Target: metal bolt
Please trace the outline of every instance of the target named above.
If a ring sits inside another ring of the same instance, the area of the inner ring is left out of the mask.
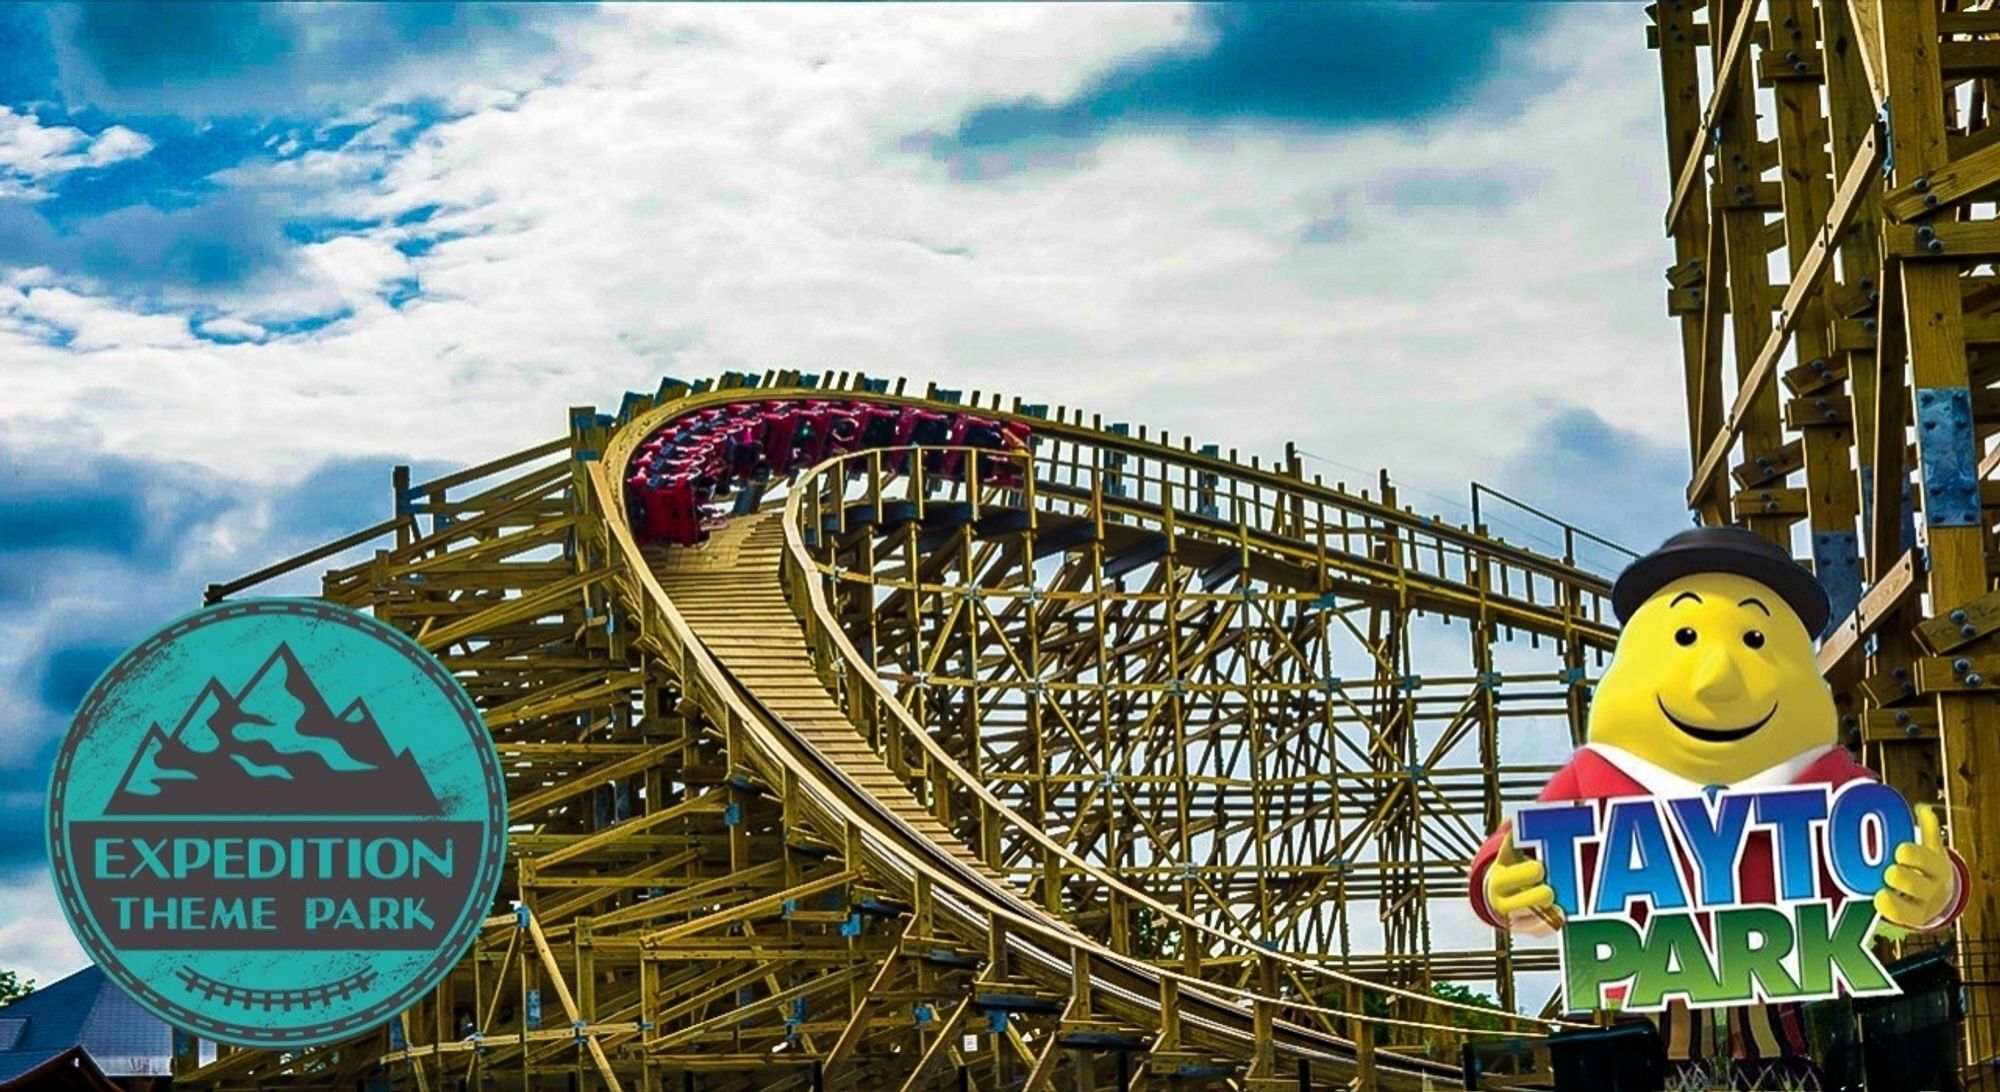
[[[1907,737],[1917,737],[1919,730],[1916,725],[1912,724],[1905,727],[1905,733]]]
[[[1816,372],[1824,372],[1827,367],[1827,361],[1823,358],[1816,358],[1809,363],[1809,367]]]
[[[1872,335],[1876,332],[1876,322],[1873,318],[1863,319],[1862,325],[1865,333]]]
[[[1920,193],[1924,193],[1928,191],[1929,187],[1928,178],[1919,176],[1912,183],[1912,187],[1915,192]]]
[[[1965,681],[1970,686],[1978,686],[1982,684],[1982,677],[1976,673],[1971,673],[1966,676]]]
[[[1970,668],[1970,663],[1968,659],[1964,658],[1956,658],[1953,663],[1953,668],[1955,672],[1962,673],[1967,672]]]
[[[1801,60],[1799,53],[1796,51],[1788,51],[1785,55],[1785,59],[1789,62],[1795,65],[1799,64]]]
[[[1925,249],[1929,252],[1934,254],[1943,252],[1945,248],[1943,241],[1938,239],[1932,239],[1926,245]]]
[[[1930,225],[1920,225],[1916,230],[1917,238],[1925,240],[1932,239],[1935,235],[1934,228]]]
[[[1971,637],[1977,634],[1977,628],[1970,624],[1965,624],[1960,627],[1960,635],[1967,637]]]
[[[1863,276],[1858,282],[1860,287],[1864,289],[1871,289],[1873,285],[1872,277]]]
[[[1923,199],[1923,204],[1927,207],[1934,207],[1939,203],[1935,194],[1926,194]]]
[[[1898,666],[1891,670],[1892,677],[1899,679],[1903,679],[1907,678],[1908,672],[1906,667]]]
[[[1895,718],[1898,724],[1908,725],[1911,720],[1910,714],[1905,711],[1896,711]]]
[[[1962,609],[1955,609],[1949,615],[1949,619],[1954,623],[1964,623],[1967,619],[1967,613]]]

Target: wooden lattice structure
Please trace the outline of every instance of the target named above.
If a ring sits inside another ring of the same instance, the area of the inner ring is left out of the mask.
[[[482,707],[508,773],[512,830],[504,896],[474,951],[435,995],[374,1036],[295,1054],[232,1050],[177,1077],[193,1087],[787,1089],[1298,1088],[1300,1073],[1399,1088],[1456,1085],[1466,1041],[1483,1044],[1491,1088],[1542,1069],[1544,1023],[1468,1013],[1432,993],[1437,982],[1470,982],[1517,1006],[1516,975],[1554,967],[1553,951],[1464,924],[1465,869],[1483,834],[1534,793],[1579,734],[1590,682],[1613,638],[1603,577],[1401,506],[1386,478],[1359,492],[1306,475],[1295,455],[1273,465],[1067,410],[853,376],[782,373],[663,385],[605,416],[579,407],[564,438],[427,483],[397,475],[391,519],[210,592],[211,602],[379,539],[373,559],[325,574],[323,595],[394,622],[440,656]],[[633,536],[618,468],[660,427],[716,405],[809,399],[966,410],[1030,426],[1028,452],[962,451],[959,473],[908,449],[857,451],[746,492],[700,547],[641,545]],[[1015,459],[1013,473],[987,474],[980,460]]]
[[[1649,8],[1663,75],[1671,189],[1666,224],[1676,246],[1667,300],[1682,329],[1693,463],[1687,501],[1706,523],[1738,522],[1808,557],[1836,607],[1819,659],[1840,700],[1847,741],[1911,798],[1947,802],[1951,842],[1972,868],[1974,895],[1951,940],[1968,999],[1962,1062],[1969,1087],[1995,1087],[2000,1035],[2000,789],[2000,660],[1992,640],[2000,625],[2000,595],[1993,591],[1995,505],[2000,364],[2000,225],[1993,201],[2000,178],[2000,127],[1993,122],[2000,67],[2000,11],[1944,0],[1663,0]]]

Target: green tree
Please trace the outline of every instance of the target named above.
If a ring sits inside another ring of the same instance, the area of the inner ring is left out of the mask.
[[[36,984],[32,979],[23,981],[16,972],[9,970],[0,970],[0,1006],[3,1006],[28,995],[35,989]]]
[[[1497,1015],[1501,1010],[1499,1004],[1491,997],[1458,983],[1439,981],[1432,984],[1432,993],[1443,1000],[1493,1010]],[[1491,1016],[1461,1009],[1448,1009],[1443,1011],[1447,1021],[1457,1026],[1477,1030],[1499,1030],[1503,1025],[1503,1019],[1498,1015]]]

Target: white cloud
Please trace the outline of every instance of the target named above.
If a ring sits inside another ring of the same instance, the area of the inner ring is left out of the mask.
[[[13,970],[23,979],[33,981],[45,987],[90,963],[63,916],[53,887],[46,873],[37,869],[0,879],[0,969]]]
[[[267,335],[267,331],[259,325],[239,319],[227,316],[210,319],[199,323],[198,329],[204,336],[216,339],[262,341]]]
[[[154,145],[146,136],[120,125],[109,125],[94,136],[74,126],[44,125],[33,113],[20,113],[0,105],[0,198],[45,195],[42,184],[71,171],[99,167],[148,154]]]
[[[937,13],[923,8],[616,8],[576,27],[570,78],[430,129],[398,157],[379,142],[240,169],[303,186],[299,172],[343,183],[321,199],[330,215],[385,217],[430,204],[442,209],[423,230],[466,234],[412,260],[392,249],[410,230],[390,227],[308,248],[313,285],[230,308],[238,320],[261,323],[344,307],[352,316],[312,335],[230,346],[143,339],[80,366],[73,353],[36,343],[10,349],[14,373],[46,411],[103,419],[88,393],[110,383],[144,390],[147,409],[104,423],[109,442],[239,467],[361,447],[471,460],[560,431],[562,407],[652,385],[659,375],[780,364],[866,369],[1074,404],[1252,450],[1273,451],[1285,440],[1350,463],[1389,466],[1408,480],[1449,486],[1535,442],[1525,428],[1556,404],[1591,403],[1611,424],[1677,442],[1677,343],[1660,307],[1658,272],[1671,257],[1655,226],[1665,184],[1654,81],[1629,10],[1568,8],[1520,63],[1575,65],[1561,85],[1513,111],[1361,133],[1306,135],[1241,128],[1197,139],[1160,131],[1111,136],[1082,165],[974,183],[954,182],[943,164],[897,146],[905,134],[950,126],[965,108],[1026,93],[1057,99],[1118,58],[1186,38],[1192,24],[1175,8],[1001,6]],[[422,302],[396,311],[377,300],[385,284],[420,277]],[[1383,178],[1428,178],[1422,199],[1397,208]],[[1314,221],[1339,213],[1344,229],[1332,243],[1302,242]],[[357,168],[386,164],[380,182],[357,186]],[[1467,204],[1439,203],[1466,179]],[[1410,428],[1414,414],[1453,428]]]

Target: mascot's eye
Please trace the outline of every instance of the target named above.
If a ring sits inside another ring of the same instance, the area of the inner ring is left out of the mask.
[[[1751,630],[1744,633],[1743,641],[1746,646],[1752,649],[1761,649],[1765,643],[1765,636],[1760,631]]]
[[[1682,627],[1675,632],[1675,641],[1682,646],[1690,646],[1697,642],[1697,632],[1691,627]]]

